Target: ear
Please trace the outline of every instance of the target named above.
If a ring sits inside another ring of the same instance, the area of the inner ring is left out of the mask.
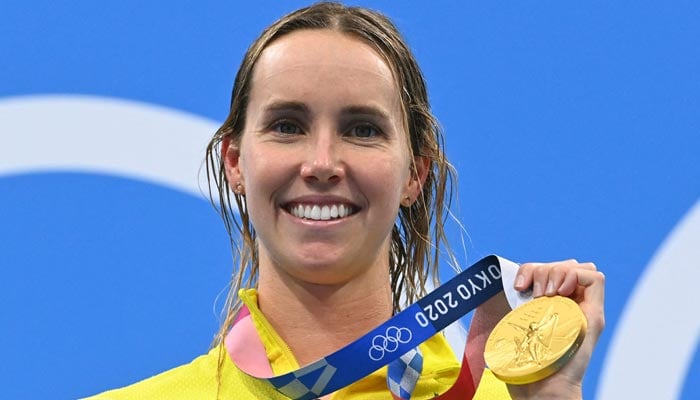
[[[403,197],[402,204],[404,206],[409,206],[413,204],[421,193],[429,172],[431,163],[429,157],[417,156],[414,159],[415,171],[411,165],[411,171],[410,178]]]
[[[231,188],[235,188],[236,183],[244,184],[240,166],[240,151],[239,146],[232,141],[230,137],[226,137],[222,141],[221,153],[223,158],[226,176]]]

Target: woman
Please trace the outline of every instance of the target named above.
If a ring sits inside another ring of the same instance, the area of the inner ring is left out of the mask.
[[[429,107],[425,84],[415,59],[391,21],[376,12],[329,3],[321,3],[289,14],[266,29],[247,51],[234,83],[230,114],[208,147],[208,170],[219,191],[220,210],[237,252],[238,264],[227,304],[227,316],[211,352],[188,364],[126,388],[104,393],[93,399],[167,398],[172,399],[229,399],[286,398],[265,381],[246,375],[241,369],[263,371],[275,376],[311,363],[347,345],[390,318],[405,305],[402,298],[412,302],[422,295],[429,271],[435,275],[444,235],[442,221],[451,168],[443,155],[441,135]],[[474,398],[555,398],[580,398],[582,377],[603,324],[603,277],[592,264],[569,261],[546,264],[525,264],[519,270],[515,289],[532,289],[534,296],[561,294],[577,300],[588,321],[588,335],[575,357],[556,375],[534,384],[507,387],[483,369],[482,345],[492,325],[504,315],[507,307],[495,297],[477,310],[470,336],[473,351],[469,364],[479,388]],[[424,363],[410,398],[431,398],[446,391],[459,375],[459,364],[440,333],[418,347]],[[390,399],[385,367],[323,398]],[[243,365],[260,356],[263,364]],[[237,208],[233,211],[231,193]]]

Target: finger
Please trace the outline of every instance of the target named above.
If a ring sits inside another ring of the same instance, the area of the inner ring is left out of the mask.
[[[567,270],[568,271],[578,265],[577,260],[571,259],[569,260],[561,261],[543,264],[535,264],[532,270],[533,278],[532,288],[534,297],[538,297],[544,295],[549,295],[549,296],[557,294],[557,290],[563,281]]]
[[[575,260],[568,260],[570,261],[559,262],[551,264],[549,270],[548,279],[545,288],[545,295],[549,296],[553,296],[557,294],[559,289],[562,285],[565,279],[569,272],[575,269],[576,264]]]
[[[595,271],[597,271],[597,267],[594,263],[590,262],[586,262],[584,263],[577,263],[576,267],[579,268]]]
[[[549,296],[557,294],[559,290],[565,283],[564,281],[567,276],[567,271],[575,268],[593,271],[598,270],[594,263],[579,263],[574,259],[567,260],[549,263],[526,263],[521,265],[517,275],[514,287],[516,290],[525,291],[532,289],[534,298],[545,294]],[[576,282],[575,277],[570,277],[564,289],[567,296],[571,295],[573,292],[571,285]]]
[[[578,273],[583,271],[592,272],[588,270],[581,270],[571,269],[566,272],[562,280],[557,288],[556,294],[569,297],[573,295],[578,287]]]
[[[584,312],[587,316],[588,322],[601,331],[605,325],[604,314],[605,280],[604,274],[598,271],[580,271],[577,275],[578,286],[579,285],[584,287],[583,296],[583,300],[580,304]]]
[[[537,266],[541,265],[541,263],[526,263],[521,265],[518,271],[515,283],[514,288],[519,291],[526,291],[531,289],[532,283],[532,274],[534,270]]]
[[[601,272],[582,269],[573,269],[567,272],[563,283],[558,292],[559,295],[571,297],[577,302],[585,315],[588,323],[588,329],[593,339],[592,344],[596,342],[598,337],[605,326],[604,309],[604,295],[605,277]]]
[[[584,287],[584,297],[582,301],[593,304],[603,304],[604,298],[605,275],[601,271],[574,268],[567,271],[563,281],[558,290],[558,294],[565,295],[569,295],[575,291],[578,287]]]
[[[533,273],[532,294],[534,298],[544,295],[544,291],[549,280],[549,275],[552,265],[553,264],[541,264],[533,269]]]

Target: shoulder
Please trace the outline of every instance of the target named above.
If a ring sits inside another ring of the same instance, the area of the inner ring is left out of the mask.
[[[107,391],[82,400],[117,400],[146,399],[166,399],[177,400],[181,399],[206,398],[211,394],[215,394],[217,369],[219,357],[219,351],[215,348],[207,354],[196,358],[191,362],[159,374],[126,387]]]
[[[284,398],[270,386],[263,382],[247,376],[234,365],[224,347],[220,345],[189,363],[167,371],[129,386],[112,390],[87,398],[82,400],[182,400],[233,399],[242,400],[273,399]]]

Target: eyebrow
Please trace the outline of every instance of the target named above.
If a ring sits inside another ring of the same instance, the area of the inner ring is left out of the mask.
[[[375,106],[359,105],[351,105],[342,109],[342,114],[361,115],[366,115],[375,117],[386,120],[390,120],[390,115],[383,109]]]
[[[296,101],[276,100],[263,107],[265,112],[278,112],[291,111],[301,113],[307,115],[311,114],[311,111],[305,103]],[[370,105],[350,105],[342,108],[341,113],[343,115],[366,115],[387,120],[391,119],[388,112],[379,107]]]
[[[304,103],[295,101],[291,101],[277,100],[263,107],[265,112],[288,111],[293,111],[300,112],[306,114],[310,114],[310,110]]]

